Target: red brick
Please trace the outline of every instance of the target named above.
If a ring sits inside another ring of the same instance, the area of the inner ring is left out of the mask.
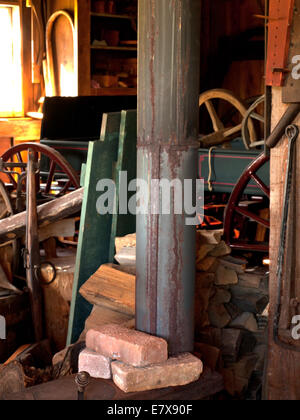
[[[90,349],[112,359],[117,360],[136,367],[140,367],[165,362],[168,357],[168,349],[167,342],[160,338],[156,337],[134,330],[129,329],[125,327],[117,325],[106,325],[95,330],[88,331],[86,338],[86,346]]]
[[[85,372],[89,373],[92,378],[103,379],[111,379],[112,375],[111,370],[111,364],[112,360],[111,359],[90,350],[86,349],[81,352],[79,356],[78,367],[79,372]]]
[[[136,368],[121,362],[112,362],[112,367],[113,379],[116,385],[125,393],[134,392],[139,392],[156,389],[186,385],[193,382],[197,381],[202,373],[203,369],[203,365],[200,359],[188,353],[184,353],[176,357],[170,358],[167,362],[142,368]]]

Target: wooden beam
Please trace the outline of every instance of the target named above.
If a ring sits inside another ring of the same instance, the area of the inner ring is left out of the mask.
[[[83,187],[69,194],[42,205],[38,206],[37,210],[38,214],[38,221],[39,227],[44,227],[52,223],[70,216],[81,210],[83,195]],[[4,243],[19,237],[21,237],[25,234],[26,224],[26,211],[2,220],[0,222],[0,243]]]
[[[269,400],[300,400],[300,353],[284,349],[275,344],[273,338],[273,322],[277,298],[277,260],[280,240],[281,218],[283,206],[283,198],[284,182],[287,154],[287,139],[285,138],[271,151],[271,204],[270,257],[271,261],[270,272],[270,308],[269,341],[267,376],[266,398]],[[283,104],[281,98],[282,92],[282,88],[273,88],[272,109],[272,122],[273,128],[280,119],[286,110],[287,106]],[[287,224],[294,223],[296,240],[295,249],[299,249],[300,241],[300,226],[296,223],[300,216],[300,210],[299,201],[296,200],[296,214],[294,220],[290,220]],[[286,266],[295,266],[295,273],[294,277],[295,289],[300,288],[300,261],[296,258],[293,263],[286,264]],[[298,140],[295,175],[296,183],[295,191],[299,190],[300,157],[299,138]],[[288,307],[290,302],[289,302],[284,298],[282,307],[284,311]],[[287,255],[292,253],[292,249],[287,249]],[[295,123],[300,125],[300,119],[298,118]],[[287,284],[284,284],[284,290],[287,291]]]
[[[41,124],[41,120],[35,120],[28,118],[11,118],[7,119],[0,119],[0,137],[8,137],[13,138],[16,140],[28,140],[26,141],[39,140],[40,138]]]

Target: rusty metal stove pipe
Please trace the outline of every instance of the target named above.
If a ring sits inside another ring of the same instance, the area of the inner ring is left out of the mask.
[[[200,32],[200,0],[139,0],[139,57],[138,112],[138,177],[148,182],[152,179],[193,179],[197,178],[198,96],[199,92]],[[137,329],[167,339],[171,354],[193,350],[194,336],[194,291],[195,269],[195,227],[186,226],[185,215],[148,215],[137,215],[137,266],[136,317]],[[159,193],[151,193],[149,205],[149,209],[157,204],[160,198]]]

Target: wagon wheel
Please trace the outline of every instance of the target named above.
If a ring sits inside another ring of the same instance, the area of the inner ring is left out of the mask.
[[[231,92],[224,89],[214,89],[205,92],[199,96],[199,106],[200,108],[205,105],[209,114],[212,124],[214,132],[210,134],[202,136],[199,139],[204,147],[212,147],[232,140],[233,136],[237,137],[237,133],[241,133],[242,127],[242,121],[246,114],[247,110],[242,101]],[[215,105],[213,101],[217,100],[221,100],[226,102],[228,104],[222,104],[232,108],[238,116],[235,121],[228,122],[224,121],[222,123],[222,118],[218,115],[221,111]],[[248,126],[250,137],[250,142],[252,143],[256,142],[257,138],[254,125],[252,120],[249,120]]]
[[[0,220],[4,219],[4,218],[12,216],[14,213],[13,208],[9,194],[2,180],[0,180]],[[18,245],[17,240],[14,239],[14,240],[1,244],[1,248],[11,246],[12,250],[12,268],[13,272],[17,269],[18,263],[18,255],[17,251],[18,249]],[[10,281],[13,279],[10,277],[9,273],[6,272]],[[5,272],[6,271],[4,266],[3,268]]]
[[[0,161],[1,165],[1,171],[4,172],[7,179],[7,186],[0,182],[0,197],[4,202],[2,208],[0,199],[0,218],[5,218],[12,214],[25,210],[26,190],[26,171],[29,149],[35,152],[38,164],[37,177],[37,200],[38,204],[47,202],[80,187],[79,177],[75,171],[61,154],[55,150],[47,146],[36,143],[24,143],[13,147],[5,152],[1,157]],[[11,244],[13,251],[14,258],[13,263],[13,273],[16,273],[19,261],[18,244],[18,240],[13,240]],[[8,245],[7,243],[0,246]]]
[[[236,238],[235,231],[237,224],[237,219],[240,219],[241,226],[245,226],[247,220],[254,222],[265,232],[264,238],[270,228],[269,217],[263,217],[257,210],[249,209],[251,206],[251,202],[247,202],[250,206],[244,207],[243,197],[246,189],[250,181],[254,181],[255,183],[262,192],[264,197],[264,208],[269,208],[270,188],[261,180],[257,174],[260,169],[269,161],[270,157],[262,152],[256,160],[252,162],[242,175],[232,193],[225,212],[224,225],[224,234],[226,243],[234,250],[263,252],[267,254],[269,250],[268,242],[261,241],[249,240],[249,238],[244,238],[242,232],[238,238]],[[251,230],[255,232],[257,230]]]
[[[26,164],[28,157],[28,152],[31,148],[36,154],[37,159],[39,163],[38,167],[37,180],[38,188],[37,195],[39,204],[48,201],[80,187],[80,183],[78,175],[62,155],[54,149],[38,143],[24,143],[13,147],[3,154],[1,158],[3,167],[8,180],[16,194],[17,202],[20,201],[20,195],[24,198],[26,191]],[[15,205],[19,212],[22,210],[18,204]]]
[[[263,95],[257,99],[250,107],[247,112],[243,120],[242,125],[242,136],[244,144],[246,149],[249,150],[252,148],[259,146],[264,145],[264,140],[252,143],[251,141],[249,129],[249,122],[250,118],[260,122],[260,123],[264,124],[265,120],[264,116],[261,115],[254,111],[265,101],[265,95]]]

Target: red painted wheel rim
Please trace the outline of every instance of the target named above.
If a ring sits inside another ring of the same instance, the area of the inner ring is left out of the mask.
[[[267,198],[270,198],[270,188],[264,184],[257,175],[257,173],[271,158],[267,155],[263,153],[257,157],[258,158],[253,161],[244,172],[237,183],[231,195],[225,211],[224,222],[224,237],[226,242],[232,249],[244,251],[269,252],[269,247],[263,243],[253,243],[234,239],[234,217],[238,212],[247,218],[263,225],[268,229],[270,228],[270,222],[264,220],[248,211],[242,211],[239,205],[240,200],[250,180],[254,180]]]

